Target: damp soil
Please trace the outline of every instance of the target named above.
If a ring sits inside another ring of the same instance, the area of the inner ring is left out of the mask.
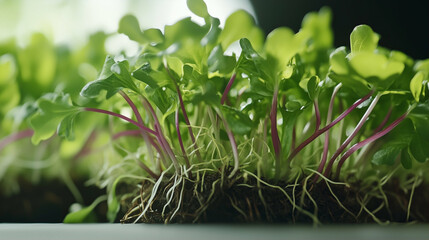
[[[124,203],[123,209],[135,209],[127,212],[120,222],[126,223],[135,222],[145,206],[150,204],[147,213],[137,221],[147,223],[290,223],[311,224],[315,222],[315,215],[321,224],[356,223],[395,222],[402,223],[415,221],[429,223],[429,184],[422,184],[416,188],[411,202],[409,215],[407,211],[411,192],[400,189],[398,180],[394,179],[384,185],[382,193],[377,186],[368,186],[364,188],[357,183],[351,186],[328,184],[324,181],[312,184],[310,180],[306,186],[307,191],[303,191],[303,181],[294,188],[283,183],[277,183],[278,188],[269,187],[262,184],[258,184],[256,180],[240,178],[232,181],[225,179],[222,184],[217,173],[205,177],[204,184],[196,184],[195,181],[185,180],[182,193],[180,194],[182,187],[177,188],[169,205],[164,209],[167,202],[166,194],[172,185],[172,180],[162,183],[154,200],[148,204],[148,200],[153,184],[148,182],[142,182],[140,196],[132,202]],[[290,202],[295,201],[295,208]],[[180,209],[177,208],[180,202]]]
[[[20,192],[12,195],[4,195],[2,189],[0,189],[0,222],[5,223],[61,223],[69,212],[69,208],[76,201],[69,189],[59,180],[55,181],[47,181],[41,182],[35,185],[25,180],[19,180]],[[89,205],[99,196],[105,194],[105,190],[100,189],[94,186],[86,186],[82,180],[75,183],[83,198],[85,205]],[[97,206],[95,212],[98,222],[107,222],[106,217],[107,207],[105,201]]]

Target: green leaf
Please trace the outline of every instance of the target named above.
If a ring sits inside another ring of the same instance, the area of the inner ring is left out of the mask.
[[[122,33],[126,35],[132,40],[136,41],[140,43],[145,43],[146,39],[143,34],[140,28],[139,23],[136,17],[132,15],[124,15],[126,16],[122,17],[119,23],[118,33]]]
[[[200,42],[203,37],[207,34],[208,29],[197,24],[190,19],[192,18],[186,18],[179,21],[172,25],[165,26],[164,30],[165,42],[166,46],[169,46],[174,43],[190,44],[190,42],[197,43],[195,42]]]
[[[207,6],[203,0],[187,0],[187,5],[190,10],[196,15],[203,18],[207,18],[210,17],[210,16],[207,10]]]
[[[236,109],[226,106],[223,106],[222,109],[226,120],[230,128],[234,134],[247,134],[253,129],[254,125],[252,121],[249,117],[249,116],[241,112]]]
[[[424,78],[427,79],[429,78],[429,59],[424,59],[426,60],[421,60],[416,62],[414,66],[414,69],[416,72],[421,71],[423,74],[424,72]]]
[[[214,47],[209,56],[207,60],[207,63],[209,72],[217,72],[225,74],[230,73],[232,72],[236,64],[235,57],[236,56],[226,56],[222,53],[224,52],[221,45],[217,45],[219,46]]]
[[[83,87],[80,93],[83,97],[93,98],[98,97],[101,91],[107,91],[106,99],[108,99],[124,88],[127,88],[134,91],[134,92],[139,93],[139,91],[137,87],[133,81],[129,72],[128,71],[128,61],[115,62],[112,57],[107,56],[103,69],[98,79],[90,82]]]
[[[166,57],[168,68],[176,74],[179,79],[176,80],[178,80],[183,77],[183,71],[184,63],[177,57],[172,57],[168,56]]]
[[[308,80],[307,84],[307,88],[308,94],[311,100],[313,100],[317,97],[319,89],[320,78],[317,76],[313,76]]]
[[[74,121],[76,116],[77,115],[73,114],[66,117],[62,120],[58,126],[57,132],[59,136],[71,141],[75,139],[74,130]]]
[[[257,42],[261,36],[258,32],[255,22],[253,18],[250,14],[243,10],[238,10],[232,14],[226,19],[225,26],[219,37],[219,41],[221,44],[223,49],[227,49],[230,44],[242,38],[248,38]]]
[[[147,95],[149,100],[155,104],[161,111],[163,113],[165,113],[169,108],[172,104],[172,98],[169,97],[170,94],[167,95],[167,92],[173,94],[170,89],[167,88],[163,89],[162,87],[154,88],[148,86],[144,89]]]
[[[211,17],[210,20],[210,28],[209,32],[205,35],[201,41],[201,45],[204,46],[211,44],[216,44],[220,34],[222,31],[223,30],[219,27],[220,23],[220,20],[216,18]]]
[[[7,113],[6,117],[9,118],[13,119],[15,127],[16,126],[17,126],[21,124],[21,123],[32,115],[37,111],[37,106],[35,102],[27,102],[22,105],[16,107],[11,110]]]
[[[265,46],[264,44],[266,53],[270,55],[275,58],[278,64],[277,68],[282,71],[286,66],[286,65],[295,54],[300,50],[299,45],[292,30],[288,28],[282,27],[274,30],[268,35],[266,41]]]
[[[356,27],[355,27],[352,32],[350,36],[350,43],[351,51],[354,55],[354,53],[365,52],[373,52],[377,47],[379,39],[379,35],[373,32],[373,31],[369,26],[365,25],[360,25]]]
[[[244,38],[239,41],[242,51],[239,59],[237,64],[237,68],[244,73],[250,76],[251,75],[259,77],[267,80],[272,81],[273,77],[272,76],[272,71],[270,71],[270,66],[266,59],[262,57],[256,52],[251,43],[248,39]]]
[[[155,28],[144,30],[146,31],[142,31],[139,25],[139,23],[136,17],[132,15],[124,15],[126,16],[122,17],[119,23],[118,33],[121,33],[127,35],[131,41],[132,40],[138,42],[142,44],[148,43],[152,44],[156,44],[160,43],[164,41],[164,37],[159,29],[153,29]]]
[[[165,120],[172,114],[177,110],[178,106],[178,101],[176,100],[177,101],[172,101],[172,103],[167,110],[166,110],[161,119],[161,124],[165,125]]]
[[[361,53],[352,55],[349,59],[350,64],[357,73],[364,78],[375,77],[379,78],[380,80],[384,80],[393,75],[402,73],[405,67],[403,63],[396,61],[391,61],[385,56],[380,54],[370,53]]]
[[[90,218],[93,211],[98,204],[104,201],[106,201],[107,197],[106,195],[102,195],[95,200],[94,201],[90,206],[84,207],[76,211],[72,212],[68,214],[67,215],[63,221],[63,223],[76,223],[95,222],[88,219]]]
[[[149,63],[145,63],[139,68],[133,72],[132,71],[132,76],[138,80],[143,82],[145,83],[153,88],[155,88],[159,87],[159,86],[156,80],[152,78],[150,74],[151,74],[152,70],[151,66]]]
[[[331,21],[332,17],[331,10],[327,7],[322,7],[319,12],[311,12],[306,14],[302,22],[302,27],[300,30],[300,35],[304,32],[310,36],[310,40],[306,43],[310,46],[307,46],[312,50],[323,49],[327,49],[332,48],[333,40],[333,34],[331,26]]]
[[[331,70],[337,74],[348,74],[349,72],[349,66],[346,56],[347,58],[347,53],[345,47],[339,47],[330,54],[330,60],[329,62],[331,66]]]
[[[42,98],[38,100],[39,111],[34,115],[30,119],[30,124],[34,131],[34,136],[33,134],[32,139],[33,144],[37,145],[41,141],[50,138],[55,132],[61,123],[59,130],[61,131],[61,135],[69,139],[73,137],[71,130],[72,130],[73,119],[75,115],[81,111],[81,108],[72,106],[70,102],[70,96],[68,95],[54,97],[56,98],[52,100]]]
[[[421,162],[423,163],[429,159],[429,150],[428,146],[429,142],[427,139],[422,138],[418,135],[417,135],[411,140],[410,147],[410,153],[416,161]]]
[[[373,164],[378,165],[387,165],[391,166],[394,165],[396,159],[402,149],[401,147],[395,145],[391,145],[389,146],[383,147],[375,153],[371,161]]]
[[[341,75],[337,74],[334,72],[330,72],[328,75],[329,78],[338,83],[342,83],[344,86],[349,88],[355,92],[358,96],[362,96],[366,94],[370,91],[371,87],[369,83],[364,79],[356,75]]]
[[[257,95],[266,97],[271,98],[272,98],[273,94],[273,89],[274,88],[270,87],[270,84],[260,78],[259,78],[255,76],[250,76],[249,81],[250,79],[250,90],[253,94],[257,94]]]
[[[422,93],[423,84],[422,86],[423,82],[424,74],[421,72],[417,72],[414,76],[410,82],[410,89],[413,96],[416,101],[419,102],[421,91]]]
[[[115,221],[118,211],[119,213],[120,208],[120,204],[117,198],[116,194],[116,190],[117,184],[125,177],[123,176],[115,179],[110,190],[109,192],[108,190],[108,196],[107,201],[108,207],[107,214],[107,218],[111,223]]]
[[[409,152],[408,148],[401,150],[401,162],[402,166],[406,169],[411,169],[412,167],[412,160],[410,154],[409,156]]]

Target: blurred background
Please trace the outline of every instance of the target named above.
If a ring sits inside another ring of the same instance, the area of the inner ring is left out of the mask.
[[[429,57],[429,1],[415,0],[402,1],[392,0],[362,0],[356,1],[334,0],[308,0],[304,1],[280,0],[206,0],[209,12],[224,21],[230,13],[240,8],[246,10],[256,17],[259,24],[267,34],[278,26],[287,26],[298,32],[303,17],[310,11],[317,11],[323,6],[329,6],[333,13],[333,26],[336,46],[348,45],[349,34],[356,25],[363,24],[369,24],[381,37],[380,44],[388,48],[402,51],[414,58],[421,59]],[[186,0],[159,0],[155,1],[143,0],[75,0],[71,1],[63,0],[0,0],[0,41],[16,36],[20,44],[25,44],[32,32],[38,31],[50,36],[55,43],[80,44],[86,42],[89,35],[100,30],[109,33],[115,33],[120,18],[127,13],[132,13],[138,17],[142,28],[151,27],[161,28],[166,24],[171,24],[181,18],[190,16],[191,12],[186,7]],[[126,42],[125,36],[116,36],[105,43],[108,50],[115,51],[121,41]],[[127,42],[129,51],[133,50],[132,43]],[[192,17],[199,21],[198,17]]]
[[[288,0],[284,1],[276,0],[251,0],[257,16],[260,26],[267,32],[279,26],[287,26],[291,28],[295,31],[299,29],[303,16],[310,11],[317,11],[323,6],[328,6],[331,8],[333,17],[332,26],[334,34],[334,42],[335,46],[348,46],[349,42],[349,35],[355,26],[362,24],[366,24],[371,26],[373,30],[381,35],[379,45],[392,49],[401,51],[416,59],[424,59],[429,57],[429,1],[425,0],[409,0],[405,1],[393,0],[314,0],[294,1]]]

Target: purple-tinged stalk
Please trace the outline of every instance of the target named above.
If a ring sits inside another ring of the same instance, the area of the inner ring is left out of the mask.
[[[96,139],[97,135],[98,135],[96,131],[94,131],[96,130],[92,131],[89,137],[88,137],[80,151],[73,157],[73,161],[76,161],[81,158],[91,153],[91,148],[90,148],[92,144]]]
[[[236,73],[234,72],[231,77],[225,89],[221,98],[221,104],[222,106],[225,102],[227,98],[228,94],[229,93],[236,78]]]
[[[374,130],[374,134],[382,130],[388,121],[391,115],[392,111],[393,108],[391,107],[389,107],[389,109],[385,117],[378,127]]]
[[[141,160],[136,159],[136,161],[140,168],[141,168],[145,171],[153,178],[157,180],[159,177],[159,175],[158,175],[151,170],[147,165],[140,161]]]
[[[125,92],[121,90],[122,91],[119,91],[120,94],[126,101],[131,108],[135,115],[138,122],[139,123],[144,126],[144,123],[142,117],[133,101],[131,100]],[[146,144],[148,151],[149,158],[154,162],[154,156],[149,138],[148,134],[144,131],[141,131],[141,134]]]
[[[296,148],[294,150],[288,157],[288,161],[292,160],[301,150],[319,136],[334,126],[343,119],[354,110],[354,109],[365,101],[372,95],[373,91],[370,92],[370,93],[358,100],[351,106],[333,121],[329,124],[323,128],[315,132],[303,142]]]
[[[164,147],[164,148],[171,158],[173,163],[176,168],[176,171],[179,171],[179,167],[175,158],[171,153],[172,153],[171,148],[170,149],[166,147],[164,142],[162,141],[163,137],[159,137],[163,134],[158,131],[156,125],[155,128],[156,132],[135,121],[127,117],[120,114],[105,110],[94,108],[83,108],[84,111],[94,112],[99,113],[101,113],[109,115],[120,118],[136,126],[141,130],[152,134],[157,137],[160,142],[161,146]],[[157,174],[153,175],[153,172],[148,172],[152,177],[157,176]],[[139,160],[139,165],[143,164]],[[167,145],[169,147],[168,142]],[[145,168],[142,169],[146,170]]]
[[[334,154],[331,158],[325,171],[325,176],[329,176],[330,173],[335,160],[344,150],[350,143],[355,137],[364,124],[367,120],[369,116],[372,112],[377,103],[381,96],[381,93],[378,93],[374,99],[371,103],[362,117],[352,132],[341,145]]]
[[[19,132],[13,133],[7,136],[3,139],[0,142],[0,152],[8,145],[14,142],[24,138],[29,138],[33,136],[34,132],[32,129],[27,129]]]
[[[281,168],[280,163],[282,153],[281,152],[281,145],[278,133],[277,126],[277,104],[278,90],[278,86],[275,87],[273,96],[271,109],[270,113],[271,131],[271,136],[273,144],[273,146],[275,154],[275,179],[279,178]]]
[[[315,132],[319,130],[320,129],[321,121],[319,106],[317,96],[314,100],[313,104],[314,106],[316,121]]]
[[[124,130],[126,131],[122,131],[117,133],[113,135],[112,140],[116,140],[122,137],[130,136],[137,137],[141,136],[141,131],[139,130]]]
[[[234,136],[228,125],[227,121],[224,118],[221,113],[218,109],[215,109],[222,121],[224,126],[231,145],[232,150],[234,159],[234,167],[232,171],[229,176],[229,178],[233,177],[238,170],[239,168],[239,157],[237,144]]]
[[[291,152],[293,152],[296,146],[296,128],[297,127],[293,126],[292,133],[291,149]]]
[[[358,166],[360,162],[364,162],[363,161],[374,146],[374,143],[370,143],[363,148],[357,157],[356,166]],[[382,130],[386,124],[391,115],[392,109],[392,107],[389,107],[389,109],[385,117],[381,123],[379,125],[373,132],[373,134],[374,134]]]
[[[153,108],[149,102],[146,98],[143,98],[143,105],[148,109],[151,114],[154,121],[154,126],[157,133],[156,137],[157,137],[159,142],[170,158],[174,166],[177,173],[180,174],[180,167],[174,153],[173,152],[163,133],[162,132],[161,126],[158,118]]]
[[[341,168],[345,161],[346,160],[355,152],[366,145],[373,142],[382,137],[391,131],[405,119],[413,108],[412,106],[407,112],[402,115],[383,130],[380,131],[376,133],[370,137],[358,143],[357,143],[350,148],[346,152],[341,158],[339,161],[336,172],[336,178],[338,178],[341,170]]]
[[[198,146],[196,142],[195,136],[194,136],[191,124],[188,117],[184,104],[179,86],[177,83],[177,82],[172,74],[169,69],[167,63],[164,58],[164,69],[165,67],[167,73],[169,76],[173,81],[176,88],[176,91],[178,95],[180,105],[185,122],[187,125],[189,134],[194,147],[197,158],[199,162],[202,162],[201,154],[200,154]]]
[[[178,139],[182,153],[186,163],[187,168],[189,169],[190,167],[190,163],[187,155],[185,150],[181,135],[179,123],[179,109],[177,109],[175,115],[175,122],[176,130],[178,138]]]
[[[158,137],[158,133],[151,129],[129,118],[123,115],[106,110],[86,107],[82,109],[85,111],[100,113],[109,115],[120,118],[134,125],[140,129],[141,130],[154,135]]]
[[[322,173],[324,168],[327,160],[328,150],[329,149],[330,133],[329,129],[326,131],[324,144],[322,157],[321,162],[317,170],[321,175]],[[335,87],[331,96],[327,116],[326,123],[331,122],[333,109],[334,105],[335,97],[342,85],[341,83]],[[316,174],[314,180],[314,182],[318,180],[319,176],[320,175]]]

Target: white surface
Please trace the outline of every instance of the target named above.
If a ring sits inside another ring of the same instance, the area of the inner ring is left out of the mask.
[[[214,239],[218,240],[235,239],[256,240],[277,239],[312,240],[310,239],[325,240],[344,239],[349,240],[356,239],[397,240],[395,239],[408,240],[429,239],[429,225],[415,225],[405,226],[401,225],[384,227],[375,225],[346,225],[328,226],[316,228],[309,226],[275,225],[148,225],[144,224],[132,225],[110,224],[9,224],[0,224],[0,239],[10,240],[21,239],[30,240],[41,239],[45,240],[56,239],[71,239],[75,240],[88,239],[116,240],[131,239],[151,240],[164,239],[209,240]]]

